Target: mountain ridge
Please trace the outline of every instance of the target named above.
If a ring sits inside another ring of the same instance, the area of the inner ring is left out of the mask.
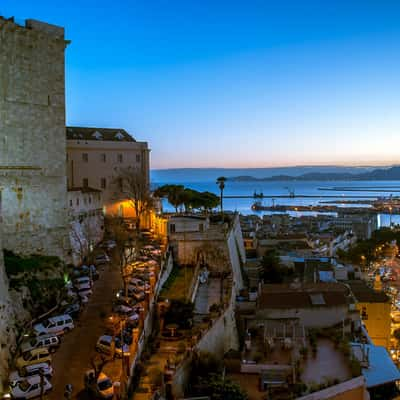
[[[400,180],[400,166],[394,166],[389,168],[378,168],[371,171],[360,173],[359,174],[347,172],[340,173],[334,172],[311,172],[302,174],[297,176],[289,175],[274,175],[270,177],[258,178],[248,175],[237,176],[228,178],[229,180],[238,182],[257,181],[325,181],[353,180],[361,181],[376,180],[380,181],[389,180],[387,181],[396,180]]]

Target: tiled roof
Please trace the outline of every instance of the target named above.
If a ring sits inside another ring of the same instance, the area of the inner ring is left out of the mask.
[[[121,141],[136,142],[136,140],[131,136],[123,129],[106,128],[88,127],[67,127],[66,132],[67,140],[82,140],[115,141]]]
[[[271,284],[263,285],[261,295],[259,301],[259,308],[287,309],[290,308],[309,308],[319,306],[330,307],[344,305],[348,304],[348,297],[349,292],[348,288],[341,284],[335,283],[317,283],[315,284],[302,284],[297,286],[284,284]]]

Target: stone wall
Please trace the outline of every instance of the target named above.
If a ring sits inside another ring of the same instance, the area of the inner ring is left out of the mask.
[[[12,328],[15,320],[13,304],[9,294],[7,277],[5,272],[3,256],[1,239],[2,239],[1,224],[0,222],[0,394],[3,393],[5,381],[4,381],[8,374],[8,365],[10,358],[12,349],[15,348],[15,330]]]
[[[66,172],[65,99],[64,55],[66,44],[63,28],[58,27],[27,19],[25,27],[0,17],[0,209],[6,234],[3,239],[3,246],[18,253],[39,253],[58,256],[65,258],[69,246],[68,241],[66,197]]]

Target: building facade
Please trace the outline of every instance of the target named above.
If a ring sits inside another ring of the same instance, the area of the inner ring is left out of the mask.
[[[66,199],[67,185],[65,162],[66,152],[65,127],[65,51],[68,41],[64,40],[64,28],[32,20],[26,20],[24,25],[16,24],[13,19],[0,18],[0,209],[4,232],[3,247],[19,253],[31,253],[53,255],[65,258],[69,247]]]
[[[68,187],[89,187],[103,191],[104,211],[107,213],[115,209],[115,204],[118,198],[118,191],[115,180],[119,168],[133,168],[138,170],[143,176],[147,183],[149,183],[149,151],[147,142],[138,142],[122,129],[89,128],[75,127],[67,127],[67,155]]]
[[[382,291],[375,290],[366,285],[364,281],[360,280],[355,281],[350,281],[349,285],[357,301],[356,306],[360,313],[362,321],[366,328],[369,336],[374,344],[378,346],[383,346],[387,349],[390,349],[391,327],[391,302],[389,297]]]
[[[67,197],[70,221],[70,238],[73,264],[78,265],[87,257],[97,244],[102,241],[104,234],[104,222],[102,192],[99,190],[91,188],[69,188]]]

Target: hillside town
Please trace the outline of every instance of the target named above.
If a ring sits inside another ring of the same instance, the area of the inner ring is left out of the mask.
[[[379,230],[376,214],[365,211],[293,216],[283,210],[245,215],[225,207],[224,192],[231,182],[223,176],[215,176],[215,193],[203,192],[175,184],[153,186],[150,177],[150,145],[121,127],[79,126],[67,126],[65,115],[65,57],[71,45],[62,27],[28,18],[23,25],[10,16],[0,18],[0,394],[5,399],[103,399],[164,400],[180,399],[285,400],[387,400],[400,398],[400,228],[394,224]]]

